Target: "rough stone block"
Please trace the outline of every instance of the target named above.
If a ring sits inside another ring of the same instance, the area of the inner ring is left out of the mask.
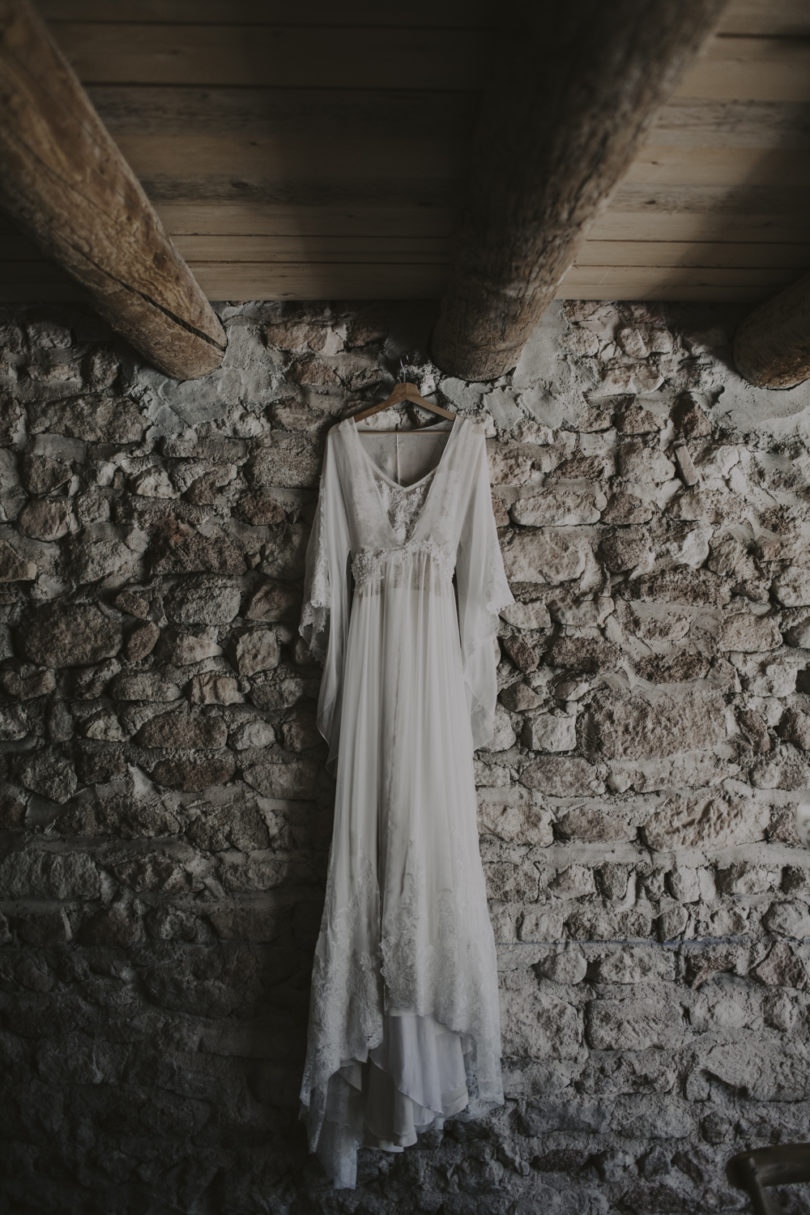
[[[542,942],[559,940],[563,934],[563,916],[562,909],[558,906],[554,907],[546,906],[544,907],[530,907],[524,910],[519,922],[519,937],[522,942]]]
[[[42,607],[29,618],[21,631],[20,642],[26,654],[33,662],[56,668],[91,664],[118,653],[122,642],[121,624],[118,618],[108,616],[92,603],[70,604],[56,602]]]
[[[202,716],[193,716],[186,712],[173,712],[153,716],[140,729],[133,740],[144,747],[169,749],[174,748],[198,749],[223,747],[227,739],[227,725],[220,717],[209,714]]]
[[[607,502],[604,494],[596,488],[576,489],[559,486],[536,496],[518,498],[510,509],[512,521],[523,526],[567,526],[597,523]]]
[[[603,804],[596,806],[586,804],[576,806],[558,815],[556,823],[558,832],[563,838],[581,842],[605,843],[631,840],[635,837],[636,829],[618,806],[609,808]]]
[[[195,754],[186,758],[173,757],[159,761],[151,771],[151,777],[157,783],[171,788],[190,792],[203,790],[210,786],[224,784],[233,778],[236,768],[235,760],[228,752],[217,755]]]
[[[619,1136],[639,1140],[647,1139],[651,1135],[657,1138],[669,1140],[686,1138],[695,1134],[696,1110],[691,1103],[673,1094],[633,1094],[619,1096],[613,1106],[611,1124],[613,1129]]]
[[[37,498],[29,501],[20,512],[17,522],[21,532],[25,535],[45,542],[59,539],[68,533],[70,520],[70,511],[69,502],[61,498]]]
[[[643,836],[649,847],[662,850],[677,848],[705,848],[713,850],[762,839],[769,821],[768,806],[745,799],[738,799],[717,795],[688,798],[673,797],[648,818],[642,827]]]
[[[259,671],[273,669],[278,665],[280,654],[278,638],[274,630],[264,629],[255,629],[240,636],[236,648],[236,661],[240,675],[251,675]]]
[[[619,660],[620,652],[613,643],[599,636],[582,636],[561,634],[553,642],[546,655],[546,660],[550,666],[583,673],[594,673],[607,669],[614,669]]]
[[[539,875],[536,866],[530,861],[525,861],[520,865],[511,860],[498,861],[484,862],[484,872],[488,898],[503,902],[536,902],[539,892]]]
[[[791,938],[805,940],[810,938],[810,907],[805,903],[798,900],[780,900],[773,903],[764,916],[763,921],[764,925],[768,931],[776,935]]]
[[[582,1028],[579,1010],[566,1001],[543,994],[534,982],[502,994],[503,1055],[536,1058],[569,1058],[577,1056],[581,1048]]]
[[[805,606],[810,604],[810,568],[795,566],[782,570],[774,580],[772,586],[772,592],[780,604],[787,607]]]
[[[554,840],[550,809],[535,805],[525,790],[517,789],[482,788],[477,790],[478,812],[478,826],[483,833],[496,836],[507,843],[519,843],[538,844],[544,848]]]
[[[557,713],[533,713],[525,718],[521,739],[524,746],[533,751],[560,752],[573,750],[576,746],[576,715]]]
[[[27,558],[13,546],[4,540],[0,540],[0,583],[9,583],[35,580],[38,574],[37,564]]]
[[[806,1101],[810,1095],[810,1073],[806,1049],[786,1045],[778,1035],[752,1031],[736,1033],[734,1042],[709,1045],[698,1053],[697,1064],[701,1069],[744,1097],[760,1101]]]
[[[586,1038],[591,1048],[597,1050],[643,1050],[655,1046],[675,1049],[683,1042],[685,1029],[681,1006],[675,1000],[663,1004],[655,994],[643,997],[621,999],[595,999],[586,1008]]]
[[[521,771],[521,782],[529,788],[539,790],[549,795],[562,797],[599,792],[604,789],[604,783],[597,770],[587,760],[576,757],[550,755],[539,758],[526,764]]]
[[[662,483],[673,479],[675,475],[675,467],[672,461],[657,447],[640,440],[624,441],[619,450],[619,466],[621,474],[626,480],[642,483]]]
[[[17,766],[17,776],[23,786],[55,802],[64,803],[75,793],[78,783],[76,772],[72,763],[58,751],[52,748],[39,751],[29,759]]]
[[[0,887],[7,898],[22,899],[94,900],[100,898],[101,886],[99,872],[90,856],[79,852],[50,853],[31,848],[26,852],[11,853],[0,862]]]
[[[538,963],[534,968],[536,974],[550,981],[564,985],[575,985],[581,983],[586,977],[588,966],[586,956],[577,948],[564,948],[547,956]]]
[[[717,645],[720,650],[727,651],[757,652],[778,648],[782,643],[782,636],[776,620],[770,616],[758,616],[748,613],[737,613],[725,617],[718,633]]]
[[[721,696],[705,693],[684,699],[668,696],[649,699],[639,694],[603,693],[595,699],[586,717],[585,732],[596,754],[613,759],[642,759],[713,747],[726,737],[725,702]]]
[[[309,487],[317,484],[322,462],[322,445],[308,436],[277,434],[270,435],[268,445],[259,449],[248,461],[246,471],[252,487],[260,490],[271,486],[294,487]]]
[[[227,579],[201,576],[188,578],[174,586],[166,597],[165,610],[170,619],[185,624],[227,624],[239,613],[241,594],[239,587]]]
[[[512,535],[503,547],[503,556],[507,576],[516,582],[541,583],[552,585],[577,579],[584,573],[592,557],[590,546],[587,541],[577,533],[563,530],[558,532],[546,531],[527,531]]]
[[[676,979],[676,956],[674,950],[654,945],[635,945],[622,943],[603,953],[596,965],[596,975],[599,982],[633,985],[640,984],[661,984],[665,981],[672,982]],[[665,997],[671,994],[668,988],[661,986],[658,989]]]
[[[767,985],[783,988],[793,988],[805,990],[810,979],[810,966],[801,957],[794,946],[783,940],[775,943],[766,956],[751,972],[759,981]]]

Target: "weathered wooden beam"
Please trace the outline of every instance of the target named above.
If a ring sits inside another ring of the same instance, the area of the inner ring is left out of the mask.
[[[733,343],[733,358],[738,371],[747,380],[755,386],[778,389],[790,388],[810,378],[810,274],[806,274],[753,309],[737,328]]]
[[[83,88],[26,0],[0,0],[0,203],[36,242],[92,293],[96,307],[114,329],[123,335],[147,360],[170,376],[185,379],[200,377],[219,365],[225,350],[225,335],[220,323],[184,261],[170,241],[146,195],[93,108]]]
[[[452,273],[431,340],[432,357],[445,372],[469,379],[492,379],[513,368],[527,339],[554,296],[562,276],[572,264],[584,232],[630,164],[657,111],[716,23],[727,0],[567,0],[563,3],[515,0],[506,7],[504,33],[495,72],[485,95],[471,158],[472,169],[457,230]]]

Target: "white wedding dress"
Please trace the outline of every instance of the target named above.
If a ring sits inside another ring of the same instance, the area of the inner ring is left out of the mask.
[[[327,770],[336,773],[336,803],[323,912],[314,960],[300,1115],[307,1121],[309,1143],[336,1187],[355,1188],[358,1146],[398,1151],[415,1142],[418,1132],[468,1107],[475,1113],[503,1100],[496,956],[479,848],[472,750],[491,741],[495,713],[498,611],[514,601],[507,582],[494,519],[483,425],[458,414],[449,428],[425,434],[359,431],[350,417],[328,431],[315,517],[307,550],[300,633],[323,668],[317,711],[317,726],[328,744]]]

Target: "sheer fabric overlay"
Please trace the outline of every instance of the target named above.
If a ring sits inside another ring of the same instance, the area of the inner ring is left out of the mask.
[[[306,1059],[300,1095],[309,1141],[336,1187],[354,1188],[359,1146],[399,1151],[415,1142],[419,1132],[468,1107],[474,1113],[503,1100],[496,956],[479,850],[472,750],[491,741],[495,714],[498,612],[514,601],[505,576],[492,507],[485,439],[481,424],[457,415],[437,461],[413,484],[397,485],[371,457],[350,417],[328,432],[315,516],[307,550],[300,634],[323,667],[317,710],[317,726],[328,745],[327,766],[336,776],[335,814],[323,912],[313,966]]]

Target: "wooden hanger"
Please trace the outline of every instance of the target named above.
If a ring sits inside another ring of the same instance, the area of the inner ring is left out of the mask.
[[[456,414],[435,403],[429,401],[421,396],[416,385],[406,381],[398,381],[387,398],[377,404],[371,405],[351,415],[355,423],[403,401],[408,401],[441,416],[451,420],[456,419]],[[446,432],[432,430],[432,423],[424,427],[417,427],[404,431],[384,431],[374,430],[373,433],[406,433],[412,434],[423,433],[434,434]],[[363,433],[369,433],[367,428]]]

